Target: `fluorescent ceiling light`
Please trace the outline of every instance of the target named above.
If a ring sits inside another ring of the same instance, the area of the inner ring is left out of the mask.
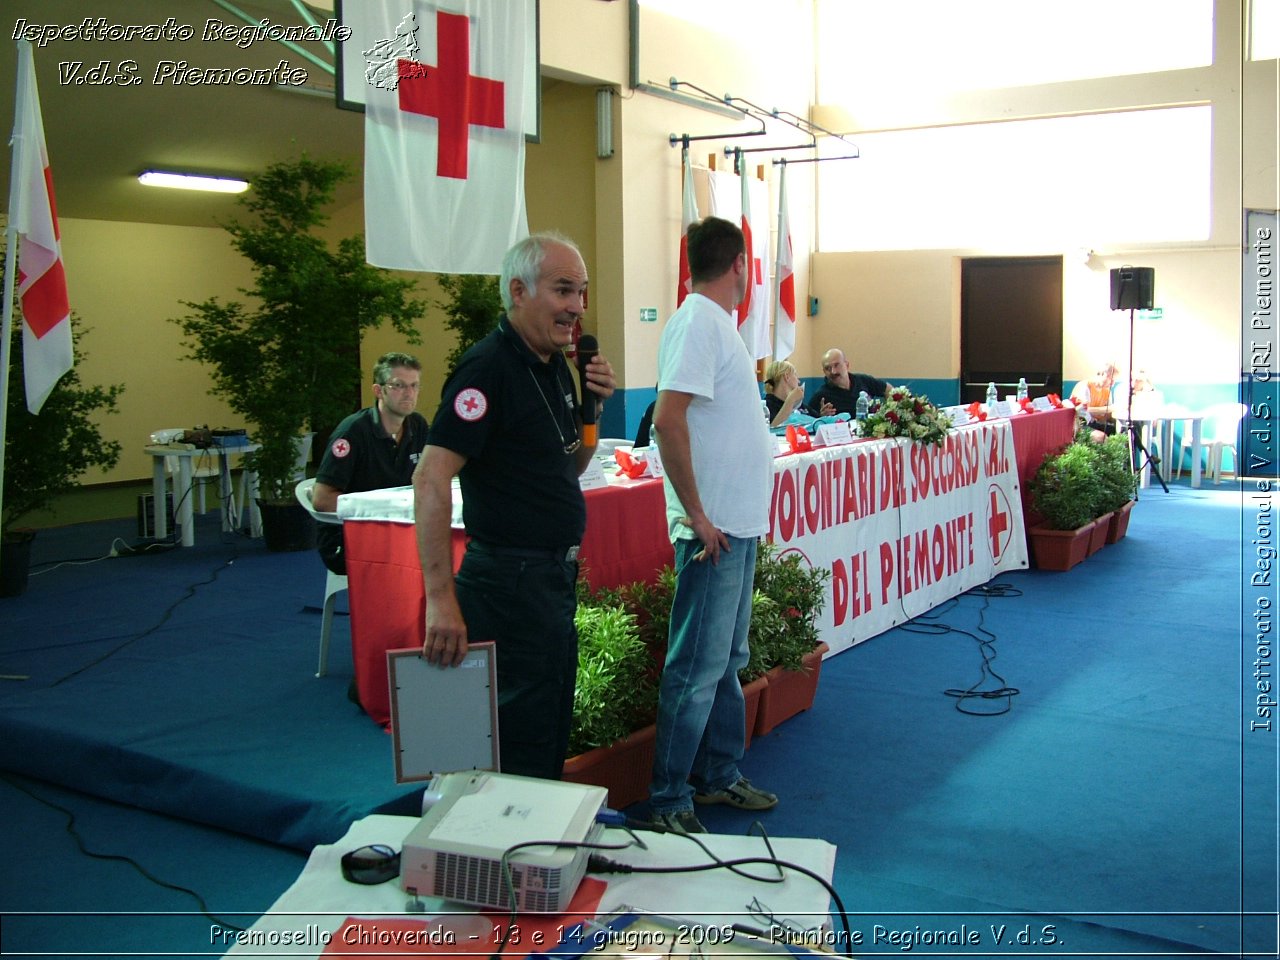
[[[223,193],[241,193],[248,189],[248,182],[241,179],[213,177],[169,172],[147,171],[138,176],[139,183],[149,186],[163,187]]]

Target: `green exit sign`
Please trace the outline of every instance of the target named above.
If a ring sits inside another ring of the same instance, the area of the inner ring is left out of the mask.
[[[640,309],[640,322],[657,322],[658,312],[656,307],[645,307]]]
[[[1136,316],[1138,320],[1161,320],[1163,317],[1163,307],[1155,307],[1157,308],[1138,310]]]

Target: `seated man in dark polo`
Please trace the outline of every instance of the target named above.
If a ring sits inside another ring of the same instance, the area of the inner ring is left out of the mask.
[[[317,474],[312,499],[315,510],[336,512],[338,494],[409,485],[426,441],[428,422],[415,410],[420,390],[420,361],[406,354],[392,352],[379,357],[373,371],[374,405],[351,415],[341,422],[331,436]],[[341,525],[320,524],[317,533],[318,548],[324,564],[335,573],[346,574]]]
[[[824,354],[822,365],[825,379],[823,383],[808,400],[805,407],[812,416],[833,416],[840,413],[855,415],[855,405],[860,392],[865,391],[872,402],[886,396],[892,385],[864,373],[851,374],[845,354],[837,348],[832,348]]]

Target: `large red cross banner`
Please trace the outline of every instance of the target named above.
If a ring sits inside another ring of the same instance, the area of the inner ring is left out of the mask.
[[[1028,561],[1012,429],[1007,419],[957,427],[940,446],[918,444],[902,439],[864,441],[781,458],[775,462],[770,537],[782,555],[797,554],[810,565],[833,571],[818,625],[822,639],[836,653],[924,613],[940,603],[1007,571],[1027,569]]]
[[[527,19],[502,0],[370,0],[343,8],[349,20],[359,20],[356,36],[372,38],[372,46],[343,54],[362,57],[365,64],[365,223],[367,260],[376,266],[417,271],[498,274],[505,249],[528,233],[525,208],[524,169],[528,66]]]

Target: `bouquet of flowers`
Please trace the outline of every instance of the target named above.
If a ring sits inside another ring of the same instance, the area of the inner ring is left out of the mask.
[[[950,431],[953,421],[924,395],[915,396],[904,388],[893,388],[885,399],[873,401],[868,417],[863,422],[861,435],[865,437],[904,437],[916,442],[940,444]]]

